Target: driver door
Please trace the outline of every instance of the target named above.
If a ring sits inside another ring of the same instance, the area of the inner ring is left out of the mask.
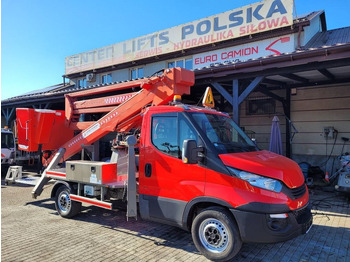
[[[170,114],[159,114],[155,115],[150,118],[150,127],[151,134],[145,146],[144,163],[140,168],[144,168],[145,173],[140,175],[140,208],[142,213],[142,204],[148,210],[144,210],[152,220],[161,220],[172,221],[176,224],[181,224],[183,212],[187,203],[196,197],[204,195],[206,169],[198,164],[184,164],[181,159],[182,147],[184,139],[193,139],[200,143],[197,133],[186,118],[180,113],[172,113]]]

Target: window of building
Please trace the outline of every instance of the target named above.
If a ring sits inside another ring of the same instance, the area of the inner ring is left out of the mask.
[[[87,82],[86,78],[81,78],[83,79],[79,79],[78,82],[78,87],[86,87],[87,86]]]
[[[193,68],[192,63],[192,59],[178,59],[180,60],[169,61],[168,64],[168,68],[178,67],[185,68],[191,70]]]
[[[193,64],[192,59],[185,59],[185,68],[191,70],[193,69]]]
[[[261,97],[263,98],[249,98],[246,103],[247,108],[246,109],[247,115],[255,115],[274,114],[276,111],[276,103],[274,99],[266,97]]]
[[[130,79],[132,79],[143,78],[144,76],[144,71],[143,67],[138,67],[140,68],[132,68],[130,71]]]
[[[176,67],[179,67],[184,68],[184,60],[178,60],[180,61],[176,61]]]
[[[170,61],[172,62],[168,62],[168,68],[174,68],[175,66],[175,61]]]
[[[101,78],[101,83],[103,84],[107,84],[112,82],[112,75],[110,74],[104,74],[106,75],[102,75]]]

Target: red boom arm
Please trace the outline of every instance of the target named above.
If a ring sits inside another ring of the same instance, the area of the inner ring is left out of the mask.
[[[65,160],[82,150],[82,145],[89,145],[93,143],[110,132],[117,131],[124,131],[140,123],[141,116],[140,115],[142,109],[148,105],[156,106],[166,104],[172,100],[174,95],[190,94],[190,88],[194,83],[194,72],[179,68],[174,68],[170,69],[166,69],[162,75],[143,80],[132,81],[111,86],[82,91],[66,95],[66,119],[69,126],[75,129],[84,129],[77,135],[60,147],[66,149],[63,159]],[[139,86],[141,89],[138,93],[110,96],[99,98],[93,98],[88,100],[76,101],[80,98],[90,96],[99,95],[119,90],[128,89]],[[97,112],[106,112],[110,112],[95,122],[77,122],[80,113]],[[115,107],[111,111],[111,105],[116,105],[121,104]]]

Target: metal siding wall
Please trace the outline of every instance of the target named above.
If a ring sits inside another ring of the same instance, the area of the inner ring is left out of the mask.
[[[87,86],[97,85],[101,84],[101,79],[102,75],[110,73],[112,74],[112,82],[116,82],[130,80],[130,69],[132,68],[125,68],[127,69],[115,70],[115,71],[98,74],[95,77],[95,81],[93,82],[87,82]],[[148,77],[160,70],[163,69],[167,68],[167,61],[162,61],[158,62],[146,65],[139,65],[134,67],[136,68],[143,67],[144,69],[144,77]],[[77,85],[80,78],[75,78],[70,80],[75,83]]]
[[[297,90],[297,95],[292,96],[292,110],[291,117],[294,124],[299,131],[295,136],[293,143],[293,154],[300,155],[314,155],[325,156],[330,154],[334,141],[335,144],[332,156],[340,155],[343,144],[341,137],[346,137],[350,138],[350,85],[344,85],[325,86],[313,88],[305,88]],[[339,133],[336,141],[333,139],[326,140],[323,136],[323,127],[333,126]],[[350,152],[350,146],[348,142],[344,149],[344,152]],[[326,152],[327,145],[327,154]]]
[[[113,71],[112,74],[112,82],[117,82],[122,81],[129,80],[130,76],[129,75],[129,69],[127,68],[128,69],[124,69]]]
[[[167,68],[167,62],[165,61],[161,61],[159,62],[158,62],[146,65],[144,68],[144,76],[147,77],[151,76],[151,75],[160,70],[163,69]]]
[[[70,79],[70,83],[71,82],[75,85],[79,84],[78,83],[78,79],[76,78],[72,79]]]
[[[307,161],[315,165],[323,160],[326,156],[326,141],[323,135],[323,127],[333,126],[339,132],[338,137],[333,150],[332,156],[338,156],[341,152],[343,145],[342,137],[346,137],[350,138],[350,85],[344,85],[325,86],[306,88],[298,88],[297,95],[291,96],[291,120],[299,133],[295,134],[292,144],[292,150],[293,158],[298,160],[298,162]],[[246,101],[241,104],[241,126],[248,130],[254,131],[257,143],[261,149],[268,149],[269,146],[270,132],[273,115],[246,115]],[[285,118],[280,114],[277,114],[280,120],[281,133],[283,142],[283,150],[285,151]],[[335,139],[329,139],[327,142],[327,157],[330,153]],[[276,112],[283,113],[282,103],[276,101]],[[344,148],[344,152],[350,152],[350,143],[347,143]],[[278,95],[283,96],[283,92],[278,93]]]
[[[282,141],[282,147],[285,155],[286,146],[285,139],[286,133],[285,118],[283,114],[283,107],[280,102],[276,101],[276,114],[268,115],[269,114],[263,115],[247,115],[246,110],[246,100],[241,104],[240,111],[240,126],[245,128],[245,130],[255,131],[255,137],[258,145],[260,149],[268,150],[269,149],[272,120],[275,115],[277,115],[280,121],[280,125]],[[251,94],[248,98],[250,97],[265,96],[261,94],[256,92]],[[284,91],[274,92],[274,93],[284,98]]]
[[[315,19],[311,20],[310,25],[311,26],[308,26],[304,27],[304,31],[302,33],[301,42],[301,46],[303,46],[307,44],[316,33],[321,32],[322,29],[321,26],[320,16],[318,16],[317,19]],[[297,41],[297,39],[299,38],[295,37],[295,41]]]

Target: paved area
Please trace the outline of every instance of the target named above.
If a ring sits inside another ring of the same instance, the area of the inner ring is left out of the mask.
[[[1,261],[108,261],[208,261],[196,249],[189,233],[170,226],[139,220],[126,222],[126,215],[124,211],[109,211],[85,205],[82,213],[73,219],[62,219],[55,210],[54,202],[50,197],[51,185],[47,185],[42,195],[36,200],[31,198],[32,187],[20,185],[6,186],[2,180],[1,193]],[[311,200],[313,204],[314,225],[308,234],[287,242],[275,244],[244,244],[241,251],[233,261],[303,261],[350,261],[350,208],[349,201],[343,196],[312,189],[311,194]]]

